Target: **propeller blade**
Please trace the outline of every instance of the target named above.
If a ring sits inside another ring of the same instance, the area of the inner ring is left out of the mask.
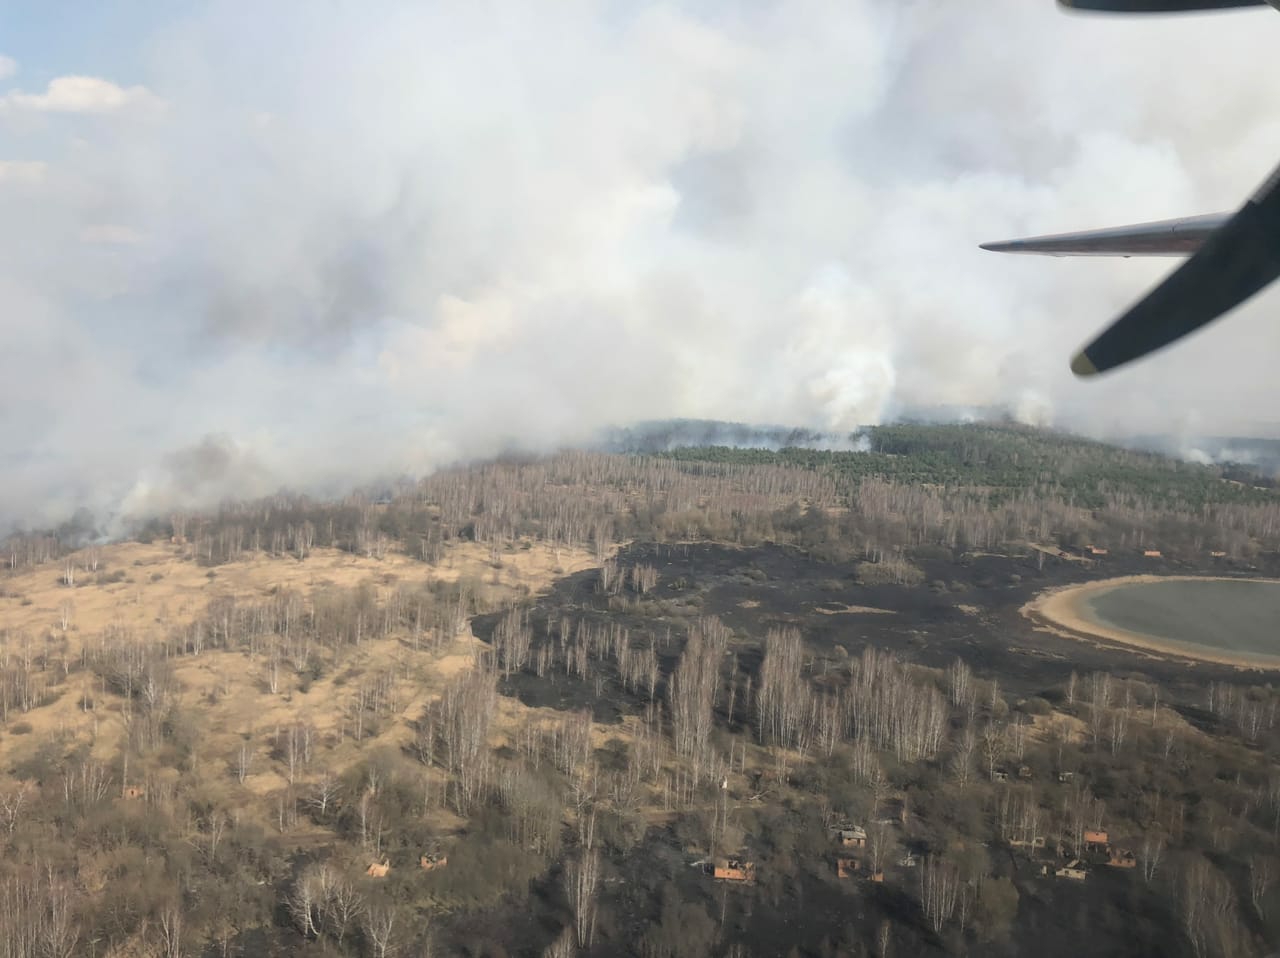
[[[1196,253],[1080,352],[1072,361],[1071,370],[1079,376],[1090,376],[1116,368],[1166,346],[1209,323],[1247,300],[1280,276],[1280,168],[1276,169],[1262,186],[1222,227],[1212,233]]]

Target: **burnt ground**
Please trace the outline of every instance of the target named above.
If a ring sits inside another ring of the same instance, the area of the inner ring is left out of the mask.
[[[1197,701],[1206,682],[1216,678],[1241,679],[1241,670],[1186,660],[1161,658],[1119,646],[1067,638],[1037,628],[1020,613],[1021,607],[1046,588],[1134,574],[1231,574],[1231,569],[1116,559],[1090,568],[1047,557],[1042,568],[1035,559],[988,555],[914,560],[925,570],[924,586],[859,585],[853,564],[826,563],[787,547],[770,545],[745,550],[717,544],[672,546],[637,543],[619,554],[619,566],[649,563],[659,571],[659,587],[648,597],[638,600],[626,589],[620,601],[598,593],[598,571],[590,570],[561,579],[549,594],[539,599],[531,612],[536,648],[550,620],[587,618],[626,626],[634,641],[649,635],[654,641],[666,675],[678,657],[688,623],[698,616],[717,616],[734,631],[741,668],[753,670],[759,661],[761,640],[770,627],[790,624],[800,628],[813,655],[833,665],[871,645],[923,666],[944,667],[959,656],[983,678],[997,677],[1003,688],[1018,696],[1054,694],[1074,670],[1080,675],[1097,670],[1158,682]],[[598,722],[616,721],[622,712],[635,711],[643,700],[625,694],[616,683],[606,682],[599,696],[593,684],[550,674],[545,680],[528,673],[513,677],[504,690],[530,705],[565,709],[591,707]],[[1236,569],[1243,575],[1280,575],[1280,562],[1270,557],[1259,565]],[[475,634],[488,641],[499,617],[491,614],[474,621]],[[849,606],[887,610],[887,614],[837,612]],[[1257,671],[1251,680],[1263,681],[1276,675]]]
[[[734,631],[733,649],[741,672],[756,671],[766,630],[784,623],[800,627],[818,669],[835,667],[870,644],[921,666],[945,667],[958,656],[1015,698],[1041,696],[1054,701],[1073,669],[1081,676],[1095,670],[1162,683],[1171,702],[1198,722],[1205,683],[1213,678],[1242,679],[1237,669],[1153,658],[1137,652],[1062,637],[1036,628],[1018,610],[1044,588],[1138,573],[1224,573],[1224,569],[1116,559],[1089,569],[1053,558],[915,556],[926,582],[918,587],[860,585],[853,564],[827,563],[782,546],[658,545],[638,543],[622,551],[618,565],[653,564],[660,584],[648,597],[602,595],[595,569],[564,578],[529,611],[536,650],[561,619],[615,623],[628,628],[632,643],[653,639],[663,676],[671,674],[689,622],[700,616],[717,616]],[[1014,880],[1021,897],[1010,943],[998,947],[938,938],[925,926],[913,896],[919,876],[899,867],[882,886],[836,881],[822,834],[800,805],[760,810],[748,830],[754,852],[771,864],[757,886],[728,888],[703,876],[678,825],[650,826],[640,843],[611,855],[594,955],[641,953],[641,939],[673,944],[670,954],[723,954],[732,943],[746,944],[752,956],[853,954],[871,948],[883,918],[894,918],[895,953],[928,954],[1148,955],[1183,955],[1176,917],[1131,874],[1097,873],[1086,884],[1040,879],[1032,863],[990,848],[994,871]],[[591,709],[597,722],[610,723],[643,710],[649,696],[625,692],[615,672],[597,661],[598,677],[586,682],[554,669],[543,679],[525,671],[506,680],[502,691],[538,708]],[[534,883],[528,903],[542,912],[542,921],[501,909],[461,920],[472,954],[538,954],[568,917],[567,905],[556,874]],[[936,772],[912,782],[922,806],[946,807],[945,786]],[[475,620],[475,634],[488,641],[499,618],[497,614]],[[1280,568],[1272,557],[1240,574],[1276,575]],[[883,614],[837,611],[850,606],[888,610]],[[817,770],[812,788],[821,789],[824,772]]]

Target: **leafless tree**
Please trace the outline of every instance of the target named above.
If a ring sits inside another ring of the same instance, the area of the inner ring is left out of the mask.
[[[1251,901],[1260,918],[1265,918],[1265,901],[1267,893],[1275,878],[1274,860],[1268,856],[1260,854],[1256,854],[1250,857],[1249,865]]]
[[[927,856],[920,870],[921,894],[921,903],[925,916],[935,933],[939,933],[954,913],[960,886],[958,869],[952,864],[934,856]]]
[[[948,691],[950,702],[958,708],[965,708],[976,695],[976,688],[974,687],[972,669],[962,660],[957,657],[947,669]]]
[[[1155,878],[1163,856],[1165,844],[1164,837],[1158,833],[1148,831],[1139,847],[1138,856],[1140,867],[1145,881],[1150,882]]]
[[[713,722],[713,710],[720,673],[720,664],[727,648],[729,631],[717,618],[702,618],[691,626],[687,643],[668,687],[675,747],[678,755],[692,760],[693,780],[696,786],[709,768],[712,758],[709,748],[709,737]]]
[[[67,807],[82,814],[106,798],[111,792],[112,779],[106,767],[88,757],[84,757],[70,765],[63,773],[63,796]]]
[[[759,734],[762,742],[785,748],[802,748],[807,742],[809,729],[805,728],[812,709],[812,696],[809,686],[802,673],[803,659],[803,643],[799,631],[791,626],[780,629],[769,629],[764,641],[764,653],[756,698]]]
[[[896,845],[896,839],[893,827],[889,823],[882,821],[874,821],[867,826],[867,848],[869,861],[872,872],[881,872],[890,860]]]
[[[659,576],[656,568],[649,564],[637,564],[631,568],[631,585],[634,590],[642,595],[647,594],[656,588]]]
[[[332,869],[323,890],[324,900],[322,919],[326,930],[334,939],[341,948],[347,933],[359,921],[365,910],[365,903],[354,883]]]
[[[182,958],[185,953],[183,942],[184,923],[181,903],[174,901],[168,901],[160,908],[156,916],[156,928],[160,955],[164,958]]]
[[[374,958],[388,958],[398,950],[400,924],[396,910],[393,906],[382,904],[371,906],[365,911],[362,921],[362,927],[371,947]]]
[[[498,703],[496,675],[486,660],[480,660],[475,667],[453,680],[424,722],[437,730],[446,767],[451,774],[454,807],[461,814],[467,814],[479,798],[488,778],[491,765],[488,746],[488,734]]]
[[[306,803],[320,817],[325,817],[334,806],[340,791],[340,781],[327,769],[322,771],[312,784],[309,795],[305,799]]]
[[[579,947],[590,949],[593,943],[596,920],[596,893],[599,880],[600,856],[598,849],[591,849],[566,865],[564,878],[566,891],[574,916],[574,926]]]
[[[320,908],[322,903],[319,898],[320,890],[318,882],[304,869],[285,900],[285,906],[295,926],[303,936],[309,938],[318,937],[320,930],[318,926]]]
[[[983,753],[986,760],[989,778],[994,778],[997,765],[1004,756],[1006,745],[1006,736],[1004,727],[989,722],[984,728],[982,740]]]
[[[577,951],[575,940],[575,929],[571,926],[565,926],[560,933],[542,952],[542,958],[575,958]]]
[[[1101,672],[1094,672],[1089,675],[1088,680],[1090,699],[1090,726],[1093,740],[1096,745],[1103,730],[1103,721],[1111,702],[1112,690],[1112,678],[1109,673]]]
[[[238,783],[244,784],[252,769],[257,747],[250,741],[246,740],[241,742],[235,754],[233,761],[233,767]]]
[[[17,787],[4,790],[0,795],[0,821],[4,826],[10,838],[12,838],[16,827],[28,803],[31,792],[30,786],[26,783],[20,783]]]
[[[1027,732],[1027,723],[1025,715],[1021,713],[1016,713],[1007,727],[1007,736],[1009,744],[1017,761],[1021,762],[1025,755]]]
[[[977,737],[972,724],[967,724],[962,732],[952,743],[953,751],[951,762],[951,768],[958,784],[962,789],[968,784],[973,768],[973,755],[977,745]]]
[[[528,623],[526,609],[513,609],[500,619],[493,635],[493,646],[504,675],[508,677],[514,672],[522,670],[528,662],[532,641],[532,631]]]

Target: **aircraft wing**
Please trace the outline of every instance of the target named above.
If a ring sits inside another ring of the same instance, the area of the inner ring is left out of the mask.
[[[1187,255],[1195,252],[1211,234],[1230,219],[1230,213],[1215,213],[1104,229],[1056,234],[981,244],[981,248],[998,252],[1031,253],[1063,256],[1070,255],[1119,256],[1150,256]]]
[[[1276,170],[1253,196],[1225,224],[1210,233],[1190,258],[1072,359],[1071,369],[1079,376],[1089,376],[1110,370],[1168,345],[1202,327],[1249,299],[1280,276],[1280,169]]]
[[[1192,253],[1189,259],[1088,345],[1072,361],[1071,368],[1078,376],[1090,376],[1113,369],[1168,345],[1202,327],[1249,299],[1280,275],[1280,167],[1235,214],[1216,214],[1109,229],[984,244],[982,248],[999,251],[1078,255],[1164,255]]]
[[[1234,8],[1266,5],[1272,0],[1058,0],[1061,6],[1073,9],[1123,13],[1173,13]]]
[[[1055,255],[1117,255],[1122,256],[1191,255],[1185,262],[1074,357],[1070,368],[1079,376],[1092,376],[1125,364],[1164,347],[1206,325],[1258,293],[1280,275],[1280,167],[1235,214],[1212,214],[1108,229],[1048,235],[981,245],[987,250]],[[1280,11],[1280,0],[1058,0],[1060,6],[1085,11],[1140,14],[1177,13],[1270,5]]]

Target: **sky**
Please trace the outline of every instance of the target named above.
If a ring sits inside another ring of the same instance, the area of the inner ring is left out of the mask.
[[[1280,160],[1280,88],[1264,81],[1280,40],[1280,19],[1270,9],[1179,17],[1113,18],[1061,12],[1050,0],[787,0],[482,2],[22,3],[0,0],[0,525],[54,523],[82,505],[102,518],[152,514],[287,488],[323,493],[511,448],[547,449],[583,440],[602,427],[675,416],[775,423],[841,432],[923,408],[1007,407],[1024,420],[1108,438],[1135,433],[1277,433],[1280,289],[1134,367],[1085,383],[1070,376],[1069,357],[1177,261],[1009,257],[978,250],[981,241],[1235,208]]]

